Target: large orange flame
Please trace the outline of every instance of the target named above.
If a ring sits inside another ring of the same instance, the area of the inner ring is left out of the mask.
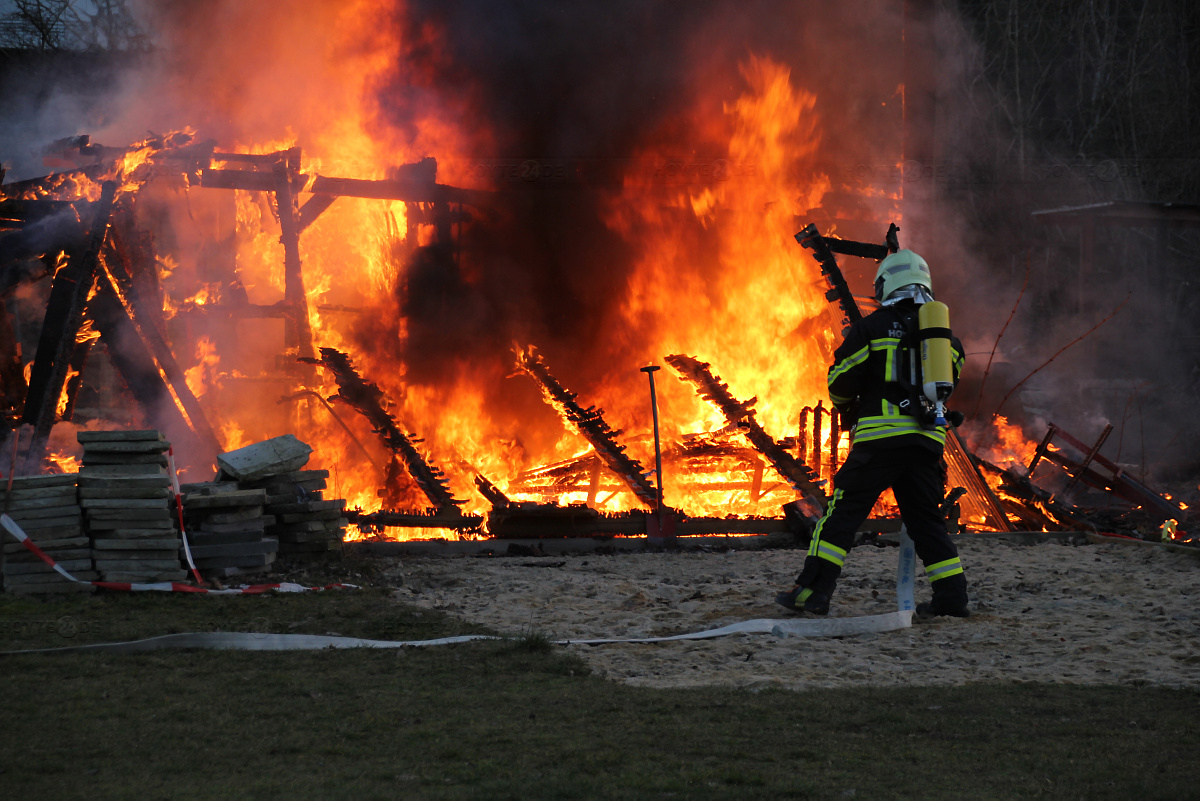
[[[826,397],[825,372],[839,333],[817,266],[792,238],[833,185],[819,166],[824,135],[815,96],[781,63],[753,54],[741,64],[739,85],[706,89],[692,111],[686,142],[652,134],[605,203],[604,222],[633,253],[622,292],[607,318],[602,362],[586,365],[591,378],[583,405],[601,405],[631,454],[647,467],[654,465],[651,413],[645,379],[637,369],[679,352],[709,362],[736,398],[755,403],[758,422],[775,438],[794,450],[801,411]],[[374,89],[401,68],[412,87],[429,79],[404,67],[403,55],[419,49],[435,61],[440,48],[437,27],[383,24],[389,4],[357,0],[342,4],[311,2],[305,14],[275,14],[255,4],[222,6],[224,37],[209,37],[180,89],[225,135],[220,152],[270,154],[300,146],[302,174],[385,180],[395,168],[435,155],[439,182],[468,187],[481,175],[469,168],[471,152],[487,151],[493,134],[450,101],[409,109],[409,126],[388,125]],[[471,481],[480,472],[516,500],[589,501],[609,512],[635,507],[639,501],[612,475],[532,486],[531,469],[588,458],[589,444],[550,415],[498,413],[493,400],[513,365],[467,362],[446,366],[439,383],[409,381],[410,366],[395,356],[408,331],[400,300],[410,253],[436,236],[418,204],[340,197],[305,229],[299,244],[313,343],[347,352],[364,377],[381,387],[397,424],[425,439],[421,446],[471,513],[489,509]],[[267,315],[224,320],[198,313],[213,306],[281,304],[286,282],[279,219],[269,193],[207,189],[177,181],[144,201],[159,203],[183,246],[159,260],[173,346],[225,449],[292,432],[315,448],[310,467],[330,470],[330,490],[354,507],[376,510],[389,456],[365,421],[335,398],[337,387],[327,372],[297,367],[296,352],[284,353],[282,319]],[[665,500],[690,514],[772,514],[795,495],[721,413],[667,369],[656,379],[663,443],[679,460],[664,467]],[[116,172],[128,191],[153,178],[153,153],[140,142]],[[705,446],[705,469],[689,472],[686,452]],[[239,92],[228,91],[225,70],[238,63]],[[480,278],[464,263],[462,281],[470,287]],[[838,459],[812,466],[828,479]],[[696,146],[714,156],[696,166]],[[859,187],[892,198],[889,187]],[[674,170],[683,161],[697,169]]]

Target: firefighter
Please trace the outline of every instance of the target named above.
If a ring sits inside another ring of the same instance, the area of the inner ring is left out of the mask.
[[[923,258],[909,250],[899,250],[880,261],[875,280],[875,297],[881,307],[848,329],[828,373],[830,399],[852,425],[852,448],[833,480],[834,492],[824,515],[816,525],[803,567],[792,590],[779,593],[775,601],[789,610],[824,615],[857,530],[885,489],[892,488],[903,520],[932,586],[932,602],[918,604],[917,616],[969,616],[967,585],[956,547],[948,535],[941,510],[946,475],[943,457],[946,428],[935,424],[912,365],[920,339],[919,306],[934,300],[929,267]],[[961,343],[944,328],[938,332],[951,339],[952,381],[956,384],[965,358]]]

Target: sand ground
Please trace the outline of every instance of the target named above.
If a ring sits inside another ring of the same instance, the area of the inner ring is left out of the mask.
[[[648,644],[570,645],[600,676],[634,685],[664,687],[719,685],[750,688],[779,687],[798,689],[871,685],[952,685],[983,681],[1200,686],[1200,557],[1145,545],[1048,543],[1031,545],[984,538],[959,542],[971,590],[973,615],[968,619],[938,619],[893,632],[833,638],[780,638],[767,634],[740,634],[708,640]],[[704,630],[750,619],[790,617],[772,602],[777,590],[790,587],[804,557],[801,550],[785,549],[565,555],[544,557],[385,557],[383,575],[400,599],[516,635],[533,632],[561,639],[662,636]],[[894,612],[897,548],[865,545],[851,551],[830,614],[845,617]],[[929,598],[928,583],[918,576],[917,601]]]

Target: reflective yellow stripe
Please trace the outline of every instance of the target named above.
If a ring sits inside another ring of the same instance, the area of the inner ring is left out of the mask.
[[[927,576],[931,582],[951,576],[964,573],[959,557],[955,557],[926,567]]]
[[[811,588],[804,588],[799,594],[795,600],[794,604],[800,605],[812,595],[813,591]]]
[[[828,374],[827,384],[832,385],[836,379],[849,370],[858,365],[866,361],[869,356],[870,347],[863,347],[858,351],[831,367]]]
[[[818,542],[815,552],[815,555],[840,567],[843,566],[847,551],[826,542]]]
[[[899,411],[895,404],[890,407],[898,410],[892,414],[865,416],[860,418],[859,423],[861,427],[868,427],[882,425],[904,424],[905,425],[919,425],[915,418]]]
[[[813,534],[807,554],[814,556],[818,555],[818,550],[824,523],[830,516],[843,496],[843,490],[834,488],[835,490],[827,505],[826,512],[818,522]]]
[[[926,429],[913,417],[906,415],[897,415],[886,417],[879,416],[861,419],[855,429],[854,438],[855,443],[878,440],[898,435],[915,433],[920,434],[944,445],[946,435],[945,430],[940,428]]]

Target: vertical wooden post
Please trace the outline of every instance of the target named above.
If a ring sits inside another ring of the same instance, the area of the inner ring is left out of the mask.
[[[299,237],[301,229],[295,195],[291,183],[293,174],[299,173],[300,148],[285,151],[273,169],[276,179],[276,204],[281,226],[281,242],[284,248],[285,288],[284,301],[290,313],[285,320],[285,347],[304,358],[312,358],[314,354],[311,329],[309,324],[307,299],[299,250]]]
[[[804,407],[800,413],[797,444],[797,458],[802,462],[807,463],[809,426],[809,418],[811,411],[811,407]]]
[[[810,467],[820,478],[822,473],[823,435],[823,415],[825,411],[823,404],[823,400],[819,400],[817,405],[814,410],[813,421],[813,436],[811,452],[812,456]]]
[[[830,474],[831,478],[837,471],[839,464],[839,447],[841,436],[841,414],[839,410],[835,408],[831,408],[830,413],[830,447],[829,454]]]

